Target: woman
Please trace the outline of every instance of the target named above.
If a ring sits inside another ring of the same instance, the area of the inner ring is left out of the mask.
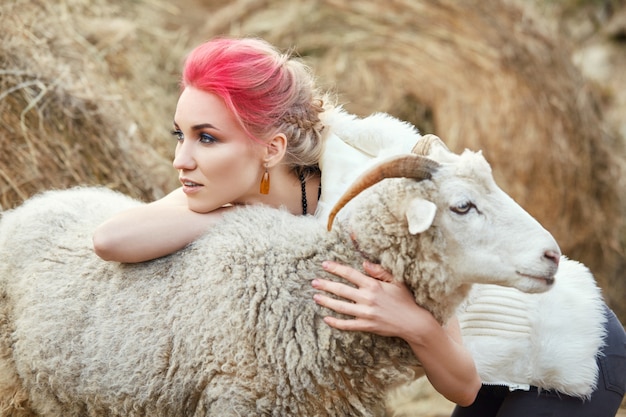
[[[256,39],[215,39],[199,46],[188,56],[183,70],[182,89],[175,112],[173,135],[177,141],[173,166],[178,170],[181,187],[160,200],[120,214],[100,226],[93,236],[95,252],[104,259],[125,262],[138,262],[159,257],[180,249],[199,236],[228,210],[238,204],[262,204],[285,208],[295,215],[316,213],[322,177],[319,166],[323,146],[321,117],[323,98],[316,89],[309,69],[300,62],[280,53],[266,42]],[[324,268],[329,272],[353,282],[358,289],[317,279],[312,285],[346,298],[352,302],[338,302],[319,296],[317,302],[354,316],[356,320],[346,321],[326,318],[328,325],[345,330],[365,330],[385,336],[401,337],[410,344],[434,387],[448,399],[461,405],[471,405],[481,384],[471,356],[462,345],[458,323],[453,318],[444,328],[425,310],[417,306],[406,288],[389,282],[391,277],[377,265],[365,264],[365,269],[374,279],[348,267],[325,261]]]

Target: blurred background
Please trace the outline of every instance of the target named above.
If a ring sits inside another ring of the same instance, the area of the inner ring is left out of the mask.
[[[437,133],[453,151],[482,149],[500,185],[555,235],[565,255],[587,264],[596,276],[609,304],[626,324],[626,7],[625,0],[295,0],[179,0],[175,3],[163,0],[3,0],[0,11],[0,208],[7,211],[38,191],[80,185],[104,185],[146,201],[157,199],[179,185],[171,163],[175,142],[169,133],[178,93],[179,74],[184,55],[196,45],[216,35],[250,35],[263,37],[283,50],[291,50],[312,66],[322,86],[335,92],[347,111],[363,116],[380,110],[414,123],[422,133]]]

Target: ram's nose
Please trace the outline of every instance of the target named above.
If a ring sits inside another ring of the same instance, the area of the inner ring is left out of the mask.
[[[555,264],[558,267],[560,260],[561,255],[559,251],[553,250],[546,250],[544,253],[544,257]]]

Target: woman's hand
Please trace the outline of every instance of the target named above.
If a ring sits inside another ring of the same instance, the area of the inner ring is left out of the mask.
[[[451,401],[463,406],[471,405],[481,385],[472,357],[462,344],[460,328],[455,317],[451,318],[445,326],[441,326],[428,311],[417,305],[411,293],[405,285],[394,281],[392,276],[379,265],[365,262],[364,269],[368,276],[350,267],[327,261],[322,265],[325,270],[349,281],[357,287],[324,279],[315,279],[312,283],[314,288],[331,293],[344,299],[340,300],[319,293],[314,295],[314,299],[318,304],[340,313],[354,317],[353,319],[339,319],[331,316],[323,318],[327,324],[340,330],[363,331],[374,333],[383,336],[395,336],[404,339],[410,346],[423,367],[429,380],[435,389]]]
[[[432,320],[430,313],[418,306],[409,291],[403,283],[394,282],[392,275],[377,264],[365,262],[364,268],[368,276],[350,267],[329,261],[322,264],[323,268],[330,273],[344,278],[354,284],[357,288],[338,282],[321,279],[317,279],[312,282],[314,288],[334,294],[346,300],[337,299],[321,294],[317,294],[313,297],[318,304],[340,313],[354,317],[354,319],[340,319],[333,317],[325,317],[325,322],[331,326],[341,330],[364,331],[386,336],[395,336],[405,338],[420,330],[415,328],[421,315],[426,320]],[[412,317],[406,313],[411,310],[415,313]]]

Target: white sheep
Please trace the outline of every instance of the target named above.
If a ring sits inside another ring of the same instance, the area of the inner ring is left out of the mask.
[[[555,284],[551,290],[540,295],[524,293],[508,287],[478,284],[473,286],[469,297],[458,312],[464,343],[474,358],[481,379],[484,383],[502,385],[525,390],[531,385],[586,399],[592,394],[598,382],[599,369],[596,360],[604,344],[606,308],[601,292],[591,272],[582,264],[564,257],[560,261]],[[421,136],[414,126],[386,114],[376,114],[360,119],[338,108],[324,114],[324,122],[333,133],[326,139],[326,149],[321,161],[324,167],[322,181],[325,185],[322,197],[320,216],[324,216],[362,169],[390,155],[413,152],[438,160],[447,160],[449,151],[435,135]],[[409,407],[421,393],[420,380],[413,385],[397,390],[387,399],[394,412]]]
[[[508,285],[533,293],[549,289],[557,268],[559,249],[552,236],[496,186],[487,163],[480,154],[466,152],[441,165],[415,155],[403,156],[375,170],[393,178],[378,182],[359,194],[346,208],[329,233],[314,217],[295,217],[284,211],[260,206],[234,210],[204,236],[176,254],[140,264],[121,264],[102,261],[92,252],[91,236],[95,226],[117,211],[140,203],[107,190],[85,188],[45,193],[2,215],[0,226],[0,415],[13,417],[144,416],[374,416],[383,414],[385,390],[421,375],[419,364],[405,341],[359,332],[343,332],[328,327],[321,318],[331,313],[312,302],[311,280],[325,275],[320,264],[327,258],[359,268],[365,258],[379,263],[410,288],[416,300],[443,323],[453,313],[474,282]],[[377,182],[382,177],[365,173],[365,182]]]

